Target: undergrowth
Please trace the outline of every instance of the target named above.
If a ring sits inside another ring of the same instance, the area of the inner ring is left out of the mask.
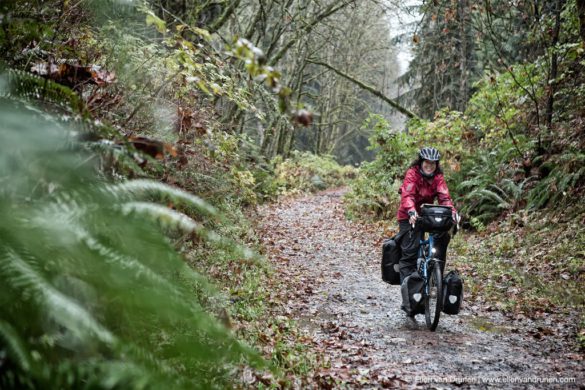
[[[278,156],[272,160],[268,166],[255,170],[256,177],[259,182],[259,191],[268,199],[274,199],[279,196],[284,196],[317,191],[346,185],[357,176],[357,170],[350,166],[341,166],[330,156],[321,156],[306,152],[294,151],[288,159]]]
[[[585,218],[585,208],[572,210],[528,212],[522,211],[508,216],[505,220],[487,226],[483,233],[453,240],[449,250],[455,252],[455,264],[464,274],[466,285],[466,291],[471,301],[481,302],[484,306],[513,315],[539,316],[539,313],[576,314],[580,322],[577,326],[576,339],[584,349],[585,321],[585,234],[582,228]]]

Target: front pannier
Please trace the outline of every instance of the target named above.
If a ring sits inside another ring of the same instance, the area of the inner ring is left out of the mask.
[[[424,205],[421,209],[420,222],[422,229],[427,232],[443,232],[449,230],[453,225],[452,210],[449,206],[428,205]]]
[[[458,314],[460,310],[463,298],[463,282],[458,272],[456,271],[451,271],[444,277],[443,284],[443,311],[445,314],[454,315]]]
[[[382,261],[381,266],[382,276],[382,280],[392,285],[399,285],[400,283],[399,260],[401,256],[401,252],[400,247],[396,241],[395,238],[391,238],[384,241],[382,248]]]
[[[420,314],[424,313],[423,289],[424,285],[423,278],[415,271],[404,279],[401,288],[401,292],[403,303],[402,309],[409,315]]]

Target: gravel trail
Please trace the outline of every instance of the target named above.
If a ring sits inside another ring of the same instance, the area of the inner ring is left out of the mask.
[[[373,226],[355,223],[345,220],[342,202],[343,188],[263,206],[261,210],[261,237],[269,258],[281,276],[286,296],[283,314],[296,320],[306,335],[307,344],[315,351],[322,354],[328,362],[311,380],[313,387],[482,389],[585,388],[583,357],[567,339],[545,331],[562,319],[549,317],[538,320],[512,321],[496,311],[486,311],[466,301],[459,316],[442,315],[436,333],[426,330],[424,315],[417,315],[418,326],[412,327],[401,310],[399,286],[389,286],[380,279],[381,232]],[[571,324],[566,320],[566,332],[571,332]]]

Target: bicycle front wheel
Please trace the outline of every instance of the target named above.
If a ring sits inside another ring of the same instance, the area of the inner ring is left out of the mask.
[[[433,331],[437,328],[442,308],[442,298],[443,292],[442,287],[442,277],[441,268],[438,262],[434,262],[428,281],[428,293],[425,298],[425,318],[428,329]]]

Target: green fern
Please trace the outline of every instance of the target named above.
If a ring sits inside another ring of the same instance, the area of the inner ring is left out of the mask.
[[[21,338],[16,329],[8,323],[0,319],[0,337],[3,341],[3,343],[6,347],[9,355],[18,365],[25,372],[29,372],[33,365],[32,359],[24,341]]]
[[[80,97],[73,91],[67,87],[49,80],[21,70],[12,69],[0,66],[0,72],[2,75],[2,81],[3,87],[0,91],[0,97],[16,99],[22,99],[27,101],[36,102],[49,103],[61,109],[70,114],[85,115],[85,107]]]
[[[96,141],[86,142],[79,146],[91,151],[101,162],[101,172],[108,174],[113,168],[123,174],[128,173],[144,175],[143,169],[138,165],[136,157],[138,153],[133,146],[125,142],[114,143],[108,139],[126,140],[120,131],[109,125],[92,119],[88,113],[84,102],[79,95],[68,87],[24,71],[12,69],[0,65],[0,99],[7,104],[26,107],[30,114],[54,123],[55,127],[73,128],[83,134],[83,138]],[[60,115],[45,115],[47,110]],[[43,105],[43,110],[38,109],[37,105]],[[150,156],[141,156],[147,160]]]
[[[144,195],[158,195],[164,200],[193,206],[197,212],[210,216],[216,216],[218,213],[216,209],[200,198],[196,196],[161,183],[148,180],[133,180],[113,186],[108,187],[112,194],[119,197],[131,195],[134,197]]]
[[[202,243],[223,247],[253,257],[250,251],[218,235],[206,226],[209,218],[221,218],[217,210],[198,197],[162,184],[141,180],[115,184],[101,182],[94,167],[87,161],[97,161],[83,151],[72,137],[73,133],[57,121],[14,108],[22,103],[0,99],[0,213],[0,285],[0,351],[8,357],[0,374],[0,388],[196,388],[225,387],[235,379],[231,376],[243,362],[257,366],[263,364],[257,353],[237,340],[210,314],[208,297],[215,291],[206,279],[189,267],[173,247],[172,241],[162,233],[174,230],[198,236]],[[158,204],[154,201],[172,202],[178,206],[187,207],[197,220]]]
[[[576,188],[582,187],[585,183],[585,153],[579,150],[569,150],[560,155],[554,156],[551,160],[545,163],[553,167],[547,176],[536,185],[530,192],[528,196],[528,206],[531,208],[540,208],[545,206],[550,203],[558,201]]]

